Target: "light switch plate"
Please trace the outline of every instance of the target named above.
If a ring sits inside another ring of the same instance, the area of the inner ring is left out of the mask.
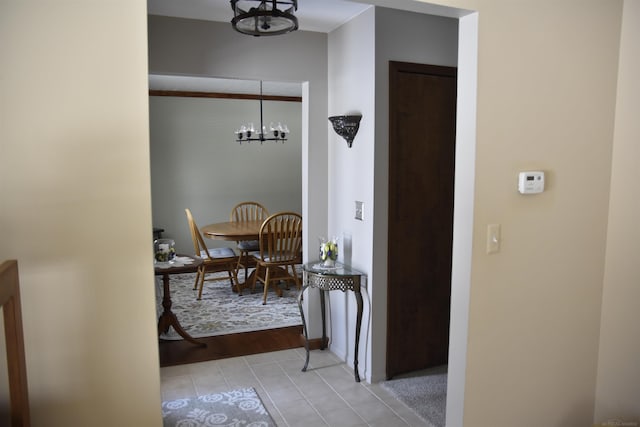
[[[364,203],[361,201],[355,201],[355,219],[358,220],[362,221],[363,219],[363,209]]]

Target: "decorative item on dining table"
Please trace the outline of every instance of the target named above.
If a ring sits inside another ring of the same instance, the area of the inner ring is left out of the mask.
[[[338,237],[333,237],[327,240],[323,237],[319,237],[320,245],[320,260],[322,261],[321,268],[335,268],[335,264],[338,257]]]

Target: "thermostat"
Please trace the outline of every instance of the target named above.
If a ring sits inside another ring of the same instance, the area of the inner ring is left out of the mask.
[[[544,191],[544,171],[526,171],[519,173],[518,189],[521,194],[531,194],[540,193]]]

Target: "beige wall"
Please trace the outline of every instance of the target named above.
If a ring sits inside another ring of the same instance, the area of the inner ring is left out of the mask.
[[[146,19],[146,2],[142,0],[41,2],[1,0],[0,5],[0,193],[0,259],[18,259],[20,274],[32,426],[161,426],[158,357],[152,268],[148,121]]]
[[[464,426],[513,425],[585,426],[593,423],[608,215],[619,42],[622,8],[622,1],[443,1],[437,3],[478,11],[478,93],[473,250],[470,285],[468,341],[464,399]],[[518,171],[541,168],[547,172],[547,190],[538,196],[520,196],[515,189]],[[498,254],[486,255],[486,227],[493,222],[502,225],[502,249]],[[618,324],[624,328],[620,340],[636,336],[632,325]],[[398,7],[399,2],[379,1],[380,6]],[[628,374],[637,368],[627,365],[618,370]],[[620,272],[632,273],[628,266]]]
[[[621,4],[612,1],[518,2],[493,0],[479,3],[478,113],[474,234],[464,417],[465,424],[485,426],[500,420],[503,425],[586,426],[592,423],[604,262]],[[543,194],[523,196],[515,190],[519,170],[545,170],[548,186]],[[493,222],[502,225],[501,253],[486,255],[486,227]]]
[[[603,279],[605,284],[602,343],[618,345],[637,338],[637,323],[624,316],[637,296],[637,262],[618,262],[617,254],[638,243],[618,237],[619,229],[637,229],[635,222],[623,214],[639,210],[618,194],[631,194],[639,173],[623,163],[635,150],[624,142],[637,131],[623,117],[638,117],[637,101],[619,107],[622,115],[617,123],[610,214],[617,219],[606,240],[614,124],[614,114],[622,1],[616,0],[519,1],[495,0],[439,0],[440,4],[479,10],[478,118],[474,233],[464,423],[469,426],[508,425],[582,426],[591,424],[594,412],[608,417],[608,402],[632,390],[638,379],[634,357],[599,348]],[[34,425],[160,425],[159,388],[151,264],[148,136],[145,1],[83,2],[59,1],[55,3],[2,0],[0,4],[0,94],[0,197],[0,259],[17,258],[20,263],[28,370]],[[527,168],[542,168],[548,172],[548,190],[541,195],[525,197],[515,193],[516,172]],[[483,251],[487,223],[503,224],[502,252],[489,256]],[[622,59],[632,59],[633,44],[624,48]],[[638,90],[622,73],[623,89]],[[406,2],[379,0],[380,5],[393,7]],[[600,366],[596,406],[596,375],[600,350]],[[614,309],[622,301],[623,313]],[[98,256],[108,254],[109,264]]]
[[[582,426],[591,424],[593,417],[609,188],[621,2],[527,2],[487,1],[474,4],[479,12],[478,113],[474,234],[464,415],[465,425],[531,425]],[[515,190],[517,171],[542,168],[548,174],[547,192],[534,196],[520,196]],[[502,224],[502,250],[498,255],[485,254],[486,228],[488,223]]]
[[[600,421],[616,418],[640,420],[640,341],[638,337],[640,289],[640,264],[637,259],[640,252],[640,194],[638,161],[640,157],[640,123],[639,119],[640,101],[640,44],[640,1],[625,1],[621,43],[613,153],[610,206],[608,229],[598,367],[595,420]]]

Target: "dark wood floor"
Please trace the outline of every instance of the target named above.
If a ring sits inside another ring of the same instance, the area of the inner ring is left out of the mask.
[[[172,341],[159,340],[160,366],[162,367],[207,361],[288,349],[300,347],[304,347],[304,337],[302,333],[302,325],[283,328],[225,335],[197,339],[208,345],[205,347],[197,346],[184,340]],[[311,340],[310,349],[320,348],[320,340]]]
[[[281,328],[201,338],[197,340],[206,343],[206,347],[198,346],[183,340],[171,341],[159,340],[159,348],[160,366],[163,367],[207,361],[289,349],[293,348],[304,347],[305,341],[302,326],[294,326]],[[324,348],[328,345],[329,338],[322,346],[322,338],[309,340],[309,350]]]

